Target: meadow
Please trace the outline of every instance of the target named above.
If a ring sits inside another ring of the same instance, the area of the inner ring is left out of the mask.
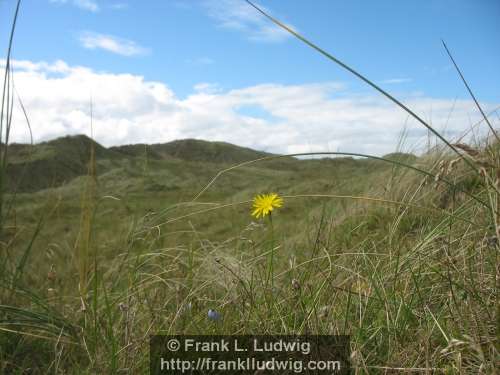
[[[2,109],[0,267],[0,373],[11,374],[140,374],[149,372],[148,343],[150,334],[349,334],[352,366],[355,374],[429,373],[458,374],[495,374],[498,363],[498,289],[500,144],[486,113],[483,121],[474,126],[491,127],[490,136],[471,144],[447,139],[396,99],[369,80],[292,30],[288,30],[315,50],[352,73],[404,109],[430,131],[437,145],[416,156],[401,149],[382,157],[356,154],[274,155],[219,142],[181,140],[163,144],[104,147],[86,136],[69,136],[37,144],[9,144],[10,113],[13,100],[7,63]],[[284,203],[262,218],[252,216],[252,200],[259,194],[278,193]],[[207,311],[216,310],[219,319],[211,319]]]

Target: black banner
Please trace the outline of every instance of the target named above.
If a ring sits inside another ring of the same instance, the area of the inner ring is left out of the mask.
[[[307,335],[288,336],[284,335],[271,336],[265,335],[206,336],[176,335],[170,336],[157,335],[150,337],[150,374],[327,374],[350,374],[350,366],[349,359],[350,355],[349,336]]]

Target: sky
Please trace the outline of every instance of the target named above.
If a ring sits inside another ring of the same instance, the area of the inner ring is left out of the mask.
[[[422,151],[429,142],[427,130],[373,89],[271,23],[243,0],[22,0],[12,51],[15,87],[27,110],[35,143],[69,134],[90,134],[90,99],[93,103],[93,137],[105,146],[136,143],[157,143],[187,138],[223,141],[270,152],[283,153],[326,151],[356,152],[382,155],[396,150],[403,136],[405,151]],[[442,46],[445,41],[482,106],[488,114],[500,105],[500,26],[500,0],[381,1],[295,0],[259,0],[258,5],[398,98],[452,140],[467,132],[479,138],[485,134],[485,123],[472,127],[481,117]],[[3,77],[10,25],[16,1],[0,0],[0,68]],[[29,134],[20,106],[16,103],[11,141],[27,142]],[[494,126],[500,125],[499,113],[492,112],[491,120]]]

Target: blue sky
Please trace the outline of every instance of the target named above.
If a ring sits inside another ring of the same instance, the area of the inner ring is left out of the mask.
[[[375,122],[393,121],[395,125],[387,129],[374,127],[378,131],[391,132],[391,136],[384,135],[379,153],[389,150],[403,127],[404,116],[397,115],[374,92],[325,58],[276,28],[260,16],[242,0],[175,0],[153,1],[111,0],[23,0],[16,34],[13,58],[26,64],[20,67],[20,78],[28,101],[32,100],[36,116],[43,117],[36,105],[40,100],[29,93],[30,85],[56,91],[55,73],[78,80],[76,67],[85,67],[96,81],[111,75],[122,82],[131,77],[139,79],[148,91],[154,81],[171,101],[155,99],[148,104],[142,95],[143,108],[126,116],[112,103],[108,113],[115,111],[113,116],[103,115],[102,143],[112,144],[159,140],[166,141],[174,137],[191,137],[225,140],[249,146],[277,151],[353,148],[360,143],[354,140],[364,127],[354,125],[374,116],[383,116]],[[476,118],[467,93],[454,70],[441,44],[441,39],[445,40],[478,98],[490,109],[500,102],[499,82],[500,2],[496,0],[464,1],[348,1],[260,0],[259,4],[307,37],[402,99],[412,103],[432,120],[444,122],[453,105],[460,122],[452,130],[458,134]],[[49,131],[50,124],[40,124],[40,139],[84,130],[85,110],[76,99],[70,103],[56,103],[50,112],[59,112],[70,104],[83,113],[53,119],[61,123],[57,131]],[[144,117],[145,108],[154,108],[157,113],[154,120],[175,123],[175,129],[153,128],[148,136],[133,128],[134,124],[125,122]],[[208,115],[195,105],[209,105],[227,112],[227,121],[240,121],[245,129],[235,129],[236,137],[229,136],[230,124],[222,127],[216,124],[216,113]],[[321,145],[325,124],[315,114],[331,115],[329,105],[346,115],[340,118],[330,117],[337,125],[330,140]],[[276,144],[245,136],[254,132],[253,125],[255,130],[276,132]],[[15,0],[0,1],[0,17],[6,21],[12,17]],[[106,88],[91,86],[68,88],[79,91],[82,97]],[[305,116],[300,126],[292,116],[294,106],[307,106],[310,111],[293,114]],[[0,26],[2,49],[6,50],[9,24],[3,21]],[[112,137],[110,127],[127,127],[127,135]],[[59,60],[68,66],[63,72],[50,67]],[[355,120],[351,119],[347,109],[364,114]],[[138,101],[133,96],[115,100],[129,107],[127,100]],[[279,139],[283,131],[296,134],[294,138]],[[285,115],[276,105],[291,108]],[[72,119],[83,123],[75,127],[68,123]],[[298,141],[306,139],[311,127],[311,138],[302,144]],[[293,99],[287,92],[295,92],[298,97]],[[28,63],[41,65],[27,68]],[[294,100],[303,97],[300,105]],[[186,119],[186,110],[193,116]],[[197,120],[201,129],[194,129]],[[367,143],[360,148],[374,147]],[[268,92],[277,92],[274,98]]]

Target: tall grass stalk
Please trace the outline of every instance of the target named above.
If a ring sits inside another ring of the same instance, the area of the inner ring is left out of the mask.
[[[9,138],[12,122],[12,113],[14,100],[14,96],[12,82],[11,55],[14,37],[21,1],[22,0],[18,0],[17,3],[11,27],[8,46],[2,92],[2,100],[0,114],[0,145],[3,149],[0,149],[0,230],[1,235],[4,224],[4,214],[3,210],[4,202],[4,197],[6,182],[6,170],[8,162],[8,148]]]
[[[490,130],[498,142],[500,142],[500,138],[490,122],[487,115],[486,115],[467,82],[456,62],[444,40],[441,41],[446,51],[454,66],[466,88],[473,100]]]
[[[245,0],[248,4],[257,10],[261,14],[270,20],[275,24],[289,33],[293,35],[301,41],[346,70],[373,88],[408,113],[412,117],[425,127],[444,143],[448,147],[460,157],[472,169],[479,173],[479,168],[466,158],[447,140],[436,130],[408,107],[400,101],[372,81],[329,53],[324,50],[313,43],[288,26],[273,17],[249,0]]]
[[[75,245],[75,252],[78,262],[79,285],[82,307],[82,309],[86,309],[86,299],[88,283],[88,278],[90,270],[90,262],[96,255],[96,253],[91,254],[92,246],[92,242],[93,220],[96,209],[97,199],[97,178],[96,169],[95,146],[92,140],[90,143],[88,171],[85,181],[84,189],[81,198],[81,212],[79,232]],[[92,122],[92,101],[90,102],[91,134],[93,125]]]

